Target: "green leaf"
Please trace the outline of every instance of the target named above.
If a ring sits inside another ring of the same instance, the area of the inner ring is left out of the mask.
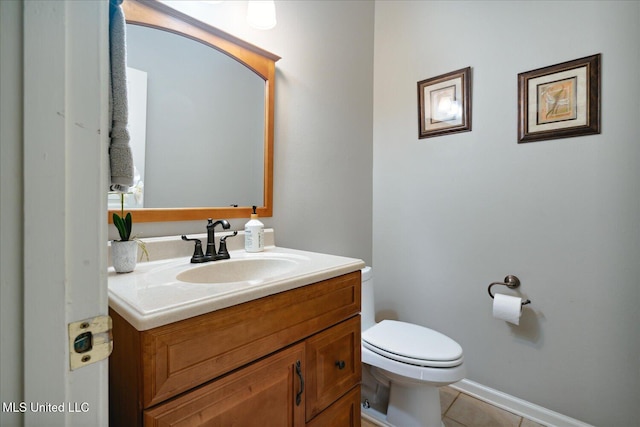
[[[130,212],[126,214],[125,221],[126,239],[124,240],[129,240],[130,234],[131,236],[132,226],[132,217]]]
[[[131,233],[132,223],[131,215],[129,212],[124,220],[118,215],[115,212],[113,215],[113,222],[117,229],[119,234],[122,241],[126,241],[130,239],[129,238]]]

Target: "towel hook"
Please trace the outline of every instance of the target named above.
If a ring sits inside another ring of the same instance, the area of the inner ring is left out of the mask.
[[[493,300],[494,296],[491,292],[491,287],[495,285],[502,285],[506,286],[511,289],[516,288],[520,286],[520,282],[519,278],[514,275],[509,275],[505,277],[504,282],[494,282],[489,285],[488,290],[489,295]],[[531,302],[528,298],[522,302],[522,305],[530,304]]]

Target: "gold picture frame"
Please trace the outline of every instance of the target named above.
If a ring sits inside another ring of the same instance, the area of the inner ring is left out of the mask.
[[[418,95],[419,139],[461,132],[471,131],[471,67],[468,67],[421,81],[417,83]]]
[[[518,143],[522,143],[587,135],[600,133],[600,127],[601,53],[590,56],[518,74]]]

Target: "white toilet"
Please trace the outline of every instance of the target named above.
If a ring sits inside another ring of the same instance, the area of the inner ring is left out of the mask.
[[[449,337],[425,327],[400,321],[384,320],[375,324],[372,271],[370,267],[365,267],[362,271],[362,308],[361,312],[362,332],[362,353],[363,371],[370,370],[371,375],[383,386],[389,386],[388,405],[386,409],[386,422],[396,427],[442,427],[439,387],[462,380],[466,374],[461,346]]]

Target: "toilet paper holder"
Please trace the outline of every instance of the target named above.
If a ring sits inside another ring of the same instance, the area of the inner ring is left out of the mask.
[[[504,282],[495,282],[491,283],[488,287],[488,293],[493,300],[494,296],[491,292],[492,286],[497,285],[502,285],[506,286],[511,289],[516,288],[520,286],[520,282],[519,278],[514,275],[509,275],[505,277]],[[522,302],[523,306],[532,303],[528,298]]]

